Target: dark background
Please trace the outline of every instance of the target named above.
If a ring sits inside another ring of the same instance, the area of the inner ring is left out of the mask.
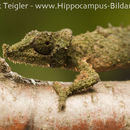
[[[73,33],[73,35],[78,35],[76,34],[85,33],[88,29],[88,31],[92,31],[95,30],[96,26],[98,26],[107,27],[109,22],[110,23],[114,26],[125,26],[130,25],[130,9],[128,10],[109,10],[111,9],[103,10],[99,10],[95,11],[90,9],[91,10],[75,10],[71,11],[59,10],[34,10],[36,9],[20,10],[18,11],[1,9],[0,12],[0,56],[2,56],[1,47],[3,43],[13,44],[21,40],[25,35],[28,32],[36,29],[40,31],[57,31],[64,28],[68,28],[72,29]],[[44,80],[52,80],[67,81],[71,81],[75,78],[76,74],[77,73],[69,71],[58,69],[52,69],[37,67],[33,67],[28,65],[26,66],[22,64],[14,64],[12,63],[7,60],[7,61],[12,68],[12,70],[26,77]],[[104,80],[125,80],[130,79],[130,69],[126,70],[121,70],[109,72],[100,73],[101,79]],[[110,0],[107,1],[103,0],[67,0],[31,0],[21,0],[21,2],[29,4],[30,3],[55,3],[59,2],[74,3],[108,3],[113,2]],[[20,2],[20,0],[14,1],[16,0],[8,0],[9,3],[15,2],[16,3]],[[124,0],[125,2],[130,3],[130,1]],[[124,1],[118,0],[118,2],[122,2]],[[4,1],[0,1],[1,4]],[[116,2],[116,0],[112,0],[115,2]]]

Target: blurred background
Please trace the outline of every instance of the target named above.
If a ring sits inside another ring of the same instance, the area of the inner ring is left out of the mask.
[[[130,25],[130,9],[128,10],[109,10],[111,9],[103,10],[77,10],[70,11],[60,10],[39,10],[33,9],[21,10],[17,11],[6,9],[0,9],[0,56],[2,56],[2,52],[1,47],[3,43],[13,44],[21,40],[29,31],[37,29],[39,31],[57,31],[64,28],[68,28],[72,29],[73,33],[73,35],[78,35],[76,34],[84,33],[87,31],[91,31],[95,30],[97,26],[107,27],[109,22],[110,23],[114,26],[125,26]],[[33,78],[43,80],[50,80],[50,81],[54,80],[63,81],[73,81],[77,73],[71,71],[58,69],[54,69],[37,67],[33,67],[29,65],[19,64],[14,64],[11,62],[7,61],[12,68],[12,70],[20,74],[25,77]],[[54,0],[39,0],[35,1],[27,0],[6,0],[6,2],[12,3],[12,2],[16,3],[20,2],[29,4],[30,3],[55,3],[60,2],[73,4],[71,3],[109,3],[113,1],[111,0],[106,1],[104,0],[82,0],[78,1],[74,0]],[[104,80],[126,80],[130,79],[130,69],[126,69],[128,70],[120,70],[100,73],[101,79]],[[130,1],[125,0],[125,2],[130,3]],[[118,2],[124,2],[119,0],[118,0]],[[3,1],[1,0],[0,5]]]

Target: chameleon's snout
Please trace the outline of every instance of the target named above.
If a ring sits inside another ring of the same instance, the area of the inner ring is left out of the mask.
[[[9,57],[8,56],[9,45],[4,43],[2,46],[3,53],[3,57],[5,58]]]

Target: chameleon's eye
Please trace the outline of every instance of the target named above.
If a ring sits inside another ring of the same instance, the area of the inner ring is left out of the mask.
[[[34,50],[40,54],[47,55],[48,55],[52,52],[53,48],[53,43],[52,43],[48,41],[45,42],[41,43],[39,43],[35,42],[33,45]]]
[[[50,55],[54,47],[53,41],[52,41],[51,37],[44,34],[45,35],[42,34],[38,36],[34,39],[33,43],[33,47],[36,52],[43,55]]]
[[[46,41],[45,44],[47,45],[52,44],[48,41]]]

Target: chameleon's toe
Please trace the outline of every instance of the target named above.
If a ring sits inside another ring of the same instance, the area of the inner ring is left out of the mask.
[[[53,84],[53,88],[56,92],[59,96],[60,90],[61,92],[62,85],[58,82],[54,82]]]
[[[62,86],[59,82],[54,82],[53,87],[56,92],[59,96],[59,103],[58,107],[59,111],[60,111],[64,110],[65,106],[65,103],[68,96],[68,90]]]
[[[67,96],[65,95],[59,95],[59,99],[58,110],[61,111],[65,109],[65,107]]]

